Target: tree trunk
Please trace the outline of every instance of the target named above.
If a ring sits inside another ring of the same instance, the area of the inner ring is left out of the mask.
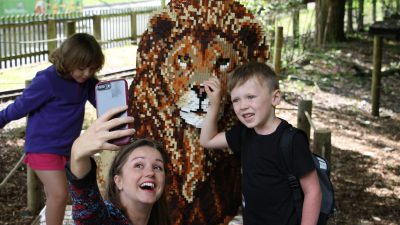
[[[373,22],[376,22],[376,5],[377,1],[376,0],[372,0],[372,12]]]
[[[396,9],[397,13],[400,13],[400,0],[396,0]]]
[[[293,45],[294,47],[298,47],[299,41],[299,29],[300,13],[299,9],[294,9],[292,16],[293,28]]]
[[[318,46],[322,46],[325,42],[336,42],[345,40],[344,27],[345,4],[345,0],[316,0],[316,42]]]
[[[361,32],[364,31],[364,23],[363,19],[364,7],[364,0],[357,0],[359,1],[358,8],[357,25],[357,31]]]
[[[353,0],[348,0],[347,3],[348,1],[347,16],[347,32],[351,32],[350,33],[354,32],[353,25]]]

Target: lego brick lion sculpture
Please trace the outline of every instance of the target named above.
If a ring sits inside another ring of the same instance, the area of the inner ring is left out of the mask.
[[[151,17],[148,28],[143,35],[139,44],[137,58],[137,73],[130,87],[130,106],[128,111],[136,120],[131,126],[136,129],[136,137],[151,137],[164,143],[170,157],[172,174],[169,178],[169,188],[167,192],[168,204],[173,224],[191,225],[202,224],[206,225],[219,224],[227,224],[236,213],[241,201],[240,182],[240,165],[238,159],[233,156],[229,149],[210,151],[201,147],[199,143],[200,128],[208,106],[208,101],[202,83],[212,75],[219,77],[224,89],[228,75],[235,67],[251,60],[265,61],[268,57],[268,48],[260,26],[249,11],[238,2],[227,0],[171,0],[167,7],[157,12]],[[229,101],[224,98],[219,123],[220,128],[225,129],[233,125],[236,119]]]

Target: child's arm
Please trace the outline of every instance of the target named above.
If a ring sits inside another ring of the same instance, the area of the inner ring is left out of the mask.
[[[321,202],[322,198],[318,176],[315,169],[304,176],[300,178],[300,184],[304,194],[304,198],[301,225],[315,225],[317,224],[320,211]]]
[[[22,95],[18,96],[13,103],[7,106],[4,110],[0,110],[0,128],[2,128],[10,122],[24,117],[44,104],[53,96],[48,89],[51,89],[51,85],[45,76],[36,76],[32,81],[32,83],[23,91]]]
[[[202,125],[200,136],[200,143],[203,147],[208,148],[224,148],[229,147],[225,136],[225,132],[218,133],[217,121],[221,98],[221,92],[220,81],[215,77],[211,77],[210,79],[204,82],[206,92],[209,99],[209,105],[207,109],[207,113]]]

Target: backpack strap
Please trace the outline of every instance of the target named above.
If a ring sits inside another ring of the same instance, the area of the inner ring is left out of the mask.
[[[290,125],[289,124],[284,130],[280,138],[279,143],[279,149],[278,149],[281,160],[287,172],[287,176],[289,185],[292,192],[297,218],[299,223],[301,222],[303,202],[303,195],[298,178],[294,176],[293,169],[293,147],[294,137],[298,130]]]

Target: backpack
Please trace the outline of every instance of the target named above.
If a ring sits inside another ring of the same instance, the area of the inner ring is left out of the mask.
[[[285,128],[280,139],[279,144],[279,148],[280,156],[283,161],[286,168],[288,172],[288,182],[290,187],[292,191],[294,203],[297,217],[299,224],[301,221],[302,210],[303,202],[303,193],[301,189],[300,183],[298,178],[293,175],[293,169],[292,165],[293,157],[293,141],[294,135],[298,133],[304,135],[307,141],[308,141],[306,134],[302,130],[295,128],[291,126]],[[334,191],[333,186],[330,180],[330,168],[329,164],[325,159],[318,155],[312,152],[312,157],[314,162],[319,179],[320,186],[322,194],[322,199],[320,213],[317,225],[323,225],[327,224],[328,219],[333,216],[336,210],[334,195]]]

